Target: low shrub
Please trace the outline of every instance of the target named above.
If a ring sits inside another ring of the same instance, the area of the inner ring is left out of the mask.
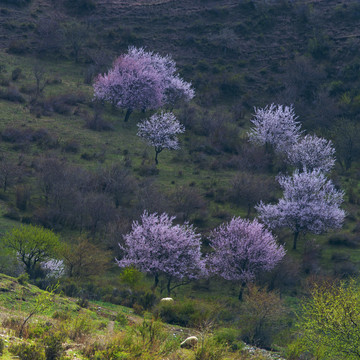
[[[26,54],[29,50],[29,47],[26,41],[22,40],[12,40],[9,45],[8,48],[7,52],[11,54],[20,55]],[[5,0],[8,1],[17,1],[15,0]],[[21,2],[21,0],[18,0],[18,2]]]
[[[144,163],[143,165],[142,163],[138,170],[139,175],[144,176],[144,177],[157,175],[159,173],[159,169],[157,168],[155,164],[148,164]]]
[[[224,359],[225,356],[227,351],[227,348],[225,344],[220,344],[216,342],[213,338],[205,338],[197,347],[195,350],[194,355],[194,359],[197,360],[219,360]]]
[[[69,337],[71,340],[76,341],[81,341],[86,335],[90,334],[92,328],[93,329],[94,328],[93,323],[93,322],[87,314],[79,314],[71,323],[67,324],[65,331],[65,332]]]
[[[206,305],[203,303],[201,304],[191,300],[184,301],[171,303],[160,302],[154,310],[155,317],[159,317],[165,322],[172,324],[186,327],[189,326],[197,326],[205,321],[211,317],[212,310],[210,306]]]
[[[26,100],[25,99],[21,94],[17,87],[13,86],[9,86],[5,91],[1,90],[0,91],[0,98],[13,102],[21,103],[25,103]]]
[[[42,149],[53,149],[58,147],[59,143],[57,136],[56,136],[52,134],[48,130],[44,128],[41,128],[33,132],[32,141],[33,141]]]
[[[18,283],[21,285],[26,285],[29,281],[29,275],[26,273],[21,274],[18,278],[17,276],[17,279]]]
[[[65,6],[70,10],[80,13],[88,12],[94,10],[96,7],[96,2],[93,0],[65,0]]]
[[[355,248],[359,247],[359,241],[355,238],[348,236],[350,235],[344,234],[337,234],[331,236],[328,241],[329,245],[336,246],[341,246],[351,248]]]
[[[16,356],[21,360],[45,360],[45,355],[43,350],[39,345],[35,344],[19,343],[21,344],[12,344],[9,348],[9,352]]]
[[[112,131],[114,130],[114,126],[110,123],[104,120],[101,114],[95,113],[92,117],[88,115],[85,115],[84,120],[85,118],[85,127],[91,130],[98,131]]]
[[[230,328],[222,328],[215,331],[214,335],[214,339],[216,343],[220,344],[224,344],[230,346],[231,349],[235,351],[237,350],[241,350],[243,348],[244,344],[241,340],[241,334],[239,330],[238,329]]]
[[[62,310],[58,310],[53,313],[52,318],[58,320],[66,321],[70,319],[71,319],[71,315],[68,311]]]
[[[125,284],[131,287],[132,287],[139,283],[143,276],[141,272],[135,268],[131,267],[129,267],[124,269],[120,275],[120,281]]]
[[[87,308],[89,307],[89,303],[88,299],[84,298],[79,298],[76,303],[82,308]]]
[[[18,211],[14,208],[10,208],[4,215],[3,213],[3,217],[13,220],[18,221],[20,221],[20,215]]]
[[[78,153],[80,149],[80,144],[74,139],[70,139],[72,140],[67,140],[63,146],[62,147],[63,151],[69,153]]]
[[[270,348],[275,335],[287,326],[286,321],[287,309],[283,303],[278,293],[274,292],[270,292],[255,285],[249,285],[245,294],[243,302],[241,305],[242,309],[239,324],[241,328],[241,339],[249,344],[265,348]]]
[[[33,322],[28,325],[27,332],[27,337],[30,339],[35,339],[33,338],[39,339],[44,337],[44,335],[48,334],[53,325],[49,322]]]
[[[331,261],[335,262],[336,263],[342,263],[340,262],[348,261],[350,259],[350,255],[348,254],[343,253],[339,252],[336,252],[331,255]]]
[[[4,0],[1,2],[8,4],[19,6],[24,6],[31,3],[32,0]]]
[[[19,143],[28,142],[32,140],[32,132],[30,132],[26,130],[22,130],[17,128],[11,127],[6,127],[1,133],[2,140],[6,142],[15,143]]]
[[[24,211],[26,211],[28,203],[30,199],[30,189],[28,186],[24,185],[20,185],[16,187],[16,206],[19,210]]]
[[[118,313],[115,318],[115,321],[119,323],[122,326],[124,326],[128,324],[128,321],[126,316],[122,313]]]
[[[136,302],[133,306],[133,310],[136,315],[143,316],[145,311],[144,307],[141,305],[137,303]]]
[[[147,292],[141,294],[138,298],[138,299],[137,303],[142,306],[145,310],[150,310],[154,305],[157,300],[157,299],[156,295],[152,292],[147,291]]]
[[[15,331],[15,333],[18,333],[23,322],[20,318],[15,318],[11,317],[9,318],[5,318],[2,322],[2,326],[5,328],[10,329]]]
[[[61,358],[64,352],[64,349],[62,344],[65,339],[62,333],[49,333],[48,335],[44,337],[43,341],[45,348],[45,354],[46,360],[57,360]]]
[[[52,149],[58,147],[58,138],[50,133],[47,129],[41,128],[36,130],[29,128],[25,129],[21,129],[12,127],[7,127],[2,131],[1,136],[3,141],[18,144],[26,144],[30,142],[34,142],[42,149]]]
[[[353,262],[349,261],[344,261],[337,263],[334,267],[334,275],[337,277],[344,278],[353,277],[357,276],[359,271],[358,268]]]
[[[13,81],[14,81],[18,80],[21,75],[22,71],[22,69],[20,68],[15,68],[12,72],[12,73],[11,77]]]

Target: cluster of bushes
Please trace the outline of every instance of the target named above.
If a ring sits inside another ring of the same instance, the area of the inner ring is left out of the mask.
[[[19,146],[24,145],[31,143],[35,143],[42,149],[50,149],[58,147],[59,143],[58,138],[54,135],[48,130],[44,128],[37,129],[27,128],[24,129],[12,127],[6,127],[1,133],[1,137],[3,141],[11,143],[17,145],[16,149],[20,149]]]
[[[0,89],[0,98],[8,101],[20,103],[25,103],[26,100],[20,92],[17,87],[16,87],[12,85],[10,86],[9,86],[4,90]]]
[[[19,6],[24,6],[31,3],[32,0],[4,0],[3,2],[6,4],[14,5]]]

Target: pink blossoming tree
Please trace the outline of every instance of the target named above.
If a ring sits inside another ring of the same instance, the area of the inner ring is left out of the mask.
[[[95,99],[107,101],[118,107],[126,110],[125,121],[128,121],[129,117],[133,110],[157,109],[167,103],[173,104],[181,98],[189,102],[195,95],[190,83],[185,82],[176,73],[176,65],[173,59],[169,55],[161,56],[159,54],[145,51],[144,48],[129,47],[128,52],[122,55],[116,59],[112,67],[107,74],[98,75],[93,85]]]
[[[277,244],[275,239],[271,232],[265,228],[263,224],[259,223],[256,219],[252,221],[238,217],[233,219],[228,223],[222,224],[210,234],[210,246],[213,250],[208,259],[209,270],[227,280],[241,282],[241,287],[239,297],[241,301],[244,286],[255,279],[256,275],[261,271],[269,271],[275,267],[285,255],[285,251],[283,247]]]
[[[116,261],[120,267],[134,266],[143,272],[150,274],[154,277],[154,288],[158,285],[160,275],[167,279],[167,291],[169,296],[174,288],[186,284],[191,280],[200,278],[206,274],[205,261],[201,258],[200,243],[200,235],[195,232],[192,226],[187,223],[183,225],[173,225],[175,217],[171,217],[165,213],[159,215],[155,213],[151,214],[144,212],[141,218],[141,224],[137,221],[133,222],[131,232],[124,236],[125,243],[124,247],[120,246],[124,253],[123,259]]]
[[[261,202],[255,207],[259,214],[260,220],[272,229],[283,227],[287,227],[291,229],[294,235],[293,244],[293,249],[296,249],[299,234],[309,232],[320,234],[332,229],[341,228],[345,217],[345,212],[339,207],[343,201],[344,193],[336,189],[332,182],[326,178],[320,169],[309,171],[305,169],[302,173],[296,170],[292,176],[281,176],[277,179],[284,191],[283,196],[276,204],[270,204],[266,205]]]
[[[167,112],[168,113],[162,112],[158,114],[155,114],[148,119],[138,124],[138,130],[137,135],[142,138],[155,148],[155,161],[158,165],[158,154],[164,149],[174,150],[179,148],[179,143],[177,138],[177,134],[183,133],[185,130],[184,126],[178,121],[173,113]]]

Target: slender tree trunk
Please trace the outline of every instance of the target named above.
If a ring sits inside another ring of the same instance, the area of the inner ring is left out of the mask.
[[[251,211],[251,205],[252,204],[248,203],[247,216],[249,218]]]
[[[124,119],[124,122],[127,122],[130,116],[133,111],[131,108],[128,108]]]
[[[171,291],[171,282],[172,278],[170,277],[168,278],[167,287],[167,293],[168,297],[170,297]]]
[[[294,234],[293,245],[293,249],[296,250],[297,246],[297,242],[299,234],[299,231],[295,231]]]
[[[5,177],[3,188],[4,192],[6,192],[7,188],[7,177]]]
[[[242,301],[243,295],[244,290],[246,286],[246,282],[242,282],[239,293],[238,297],[239,301]]]
[[[158,155],[162,150],[163,149],[159,147],[155,147],[155,162],[157,166],[158,164]]]
[[[157,285],[158,287],[159,279],[159,275],[156,273],[154,276],[154,282],[153,289],[156,289]]]

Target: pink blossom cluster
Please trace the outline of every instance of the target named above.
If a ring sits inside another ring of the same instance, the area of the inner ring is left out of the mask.
[[[310,232],[320,234],[334,228],[341,228],[345,217],[345,212],[340,207],[343,201],[344,191],[337,190],[331,180],[327,179],[320,169],[315,169],[311,171],[306,169],[302,172],[296,170],[292,176],[280,176],[278,180],[283,190],[283,197],[279,200],[277,204],[270,204],[266,205],[261,202],[256,208],[259,213],[259,219],[270,228],[289,227],[294,233],[305,232]]]
[[[165,213],[160,215],[144,213],[141,218],[141,223],[137,222],[133,223],[131,232],[124,236],[125,246],[120,246],[124,254],[123,258],[116,261],[120,267],[134,266],[143,272],[155,275],[162,274],[169,278],[181,280],[185,278],[192,279],[203,277],[207,275],[206,264],[210,273],[219,275],[227,280],[246,282],[254,280],[255,276],[261,271],[270,271],[283,258],[285,251],[283,247],[277,244],[276,240],[269,230],[256,220],[252,221],[239,218],[233,218],[230,223],[221,225],[210,234],[210,245],[213,250],[206,260],[201,257],[200,242],[200,237],[189,224],[179,225],[173,225],[174,217],[170,217]]]
[[[149,109],[156,109],[167,103],[173,104],[180,99],[188,101],[192,99],[195,94],[190,83],[186,82],[176,74],[176,65],[173,59],[169,55],[161,56],[159,54],[147,51],[143,48],[129,47],[128,52],[122,55],[116,59],[112,67],[106,74],[98,75],[93,85],[94,89],[94,95],[96,99],[107,101],[121,108],[133,110],[138,109],[142,110]]]
[[[284,154],[287,163],[301,170],[308,169],[308,170],[319,169],[325,172],[330,171],[335,163],[335,151],[331,141],[314,135],[307,135],[302,138],[301,124],[297,122],[293,107],[272,104],[263,108],[255,109],[255,113],[254,117],[251,121],[254,126],[248,133],[250,142],[260,145],[271,145],[277,153]]]
[[[210,236],[210,245],[213,250],[208,259],[210,271],[228,280],[247,282],[254,280],[255,276],[261,271],[268,271],[274,268],[281,260],[285,254],[283,246],[277,244],[276,240],[270,231],[265,228],[263,224],[259,223],[256,219],[252,221],[238,217],[232,219],[229,223],[223,224],[213,231]]]
[[[150,215],[145,211],[141,217],[141,223],[134,221],[131,232],[124,236],[125,243],[124,247],[120,246],[124,253],[124,257],[116,262],[120,267],[135,266],[141,271],[152,275],[161,274],[180,280],[185,278],[194,279],[201,277],[206,273],[205,264],[205,260],[201,256],[200,245],[201,247],[200,235],[195,232],[192,226],[187,223],[180,225],[173,224],[175,217],[171,217],[165,213],[159,215],[155,213]]]

